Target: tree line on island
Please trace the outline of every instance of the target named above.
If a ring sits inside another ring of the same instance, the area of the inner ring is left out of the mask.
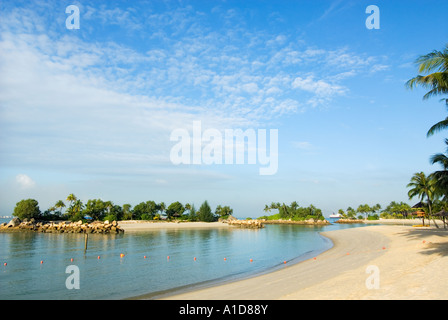
[[[419,206],[411,206],[409,203],[393,201],[383,209],[379,203],[371,206],[367,204],[362,204],[354,208],[350,206],[345,210],[340,208],[337,213],[344,219],[358,220],[365,219],[369,220],[390,219],[399,219],[414,218],[417,212],[420,212],[425,209],[423,204],[419,203]],[[270,215],[266,215],[259,217],[259,219],[274,220],[281,220],[302,221],[311,219],[320,220],[324,220],[325,218],[322,213],[322,210],[317,208],[313,205],[306,207],[299,206],[297,202],[293,201],[289,206],[284,203],[274,202],[269,205],[265,205],[264,212],[272,212],[272,210],[278,210],[277,213]],[[437,201],[433,203],[434,210],[442,210],[446,207],[446,203],[442,201]]]
[[[226,218],[233,213],[233,209],[228,206],[224,206],[218,205],[213,213],[208,201],[204,201],[197,211],[194,205],[188,203],[184,205],[178,201],[172,203],[167,207],[164,202],[157,203],[151,200],[137,204],[133,207],[129,204],[118,205],[110,201],[104,201],[100,199],[90,199],[85,204],[72,193],[65,200],[69,203],[66,205],[63,200],[59,200],[51,207],[43,212],[40,211],[38,201],[34,199],[28,199],[19,201],[15,206],[13,215],[22,220],[26,218],[29,219],[33,218],[37,220],[65,220],[76,221],[89,219],[94,220],[107,220],[111,221],[132,220],[172,220],[176,219],[190,221],[196,221],[211,222],[216,221],[220,218]]]

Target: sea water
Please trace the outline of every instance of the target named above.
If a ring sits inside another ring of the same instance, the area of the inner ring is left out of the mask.
[[[274,270],[312,257],[330,248],[333,244],[328,239],[320,235],[320,232],[356,226],[352,225],[308,226],[292,225],[267,225],[262,229],[255,230],[232,228],[189,229],[170,229],[129,232],[118,235],[89,234],[85,252],[85,234],[56,234],[27,232],[7,233],[0,233],[0,299],[65,299],[120,299],[169,291],[213,284],[247,277]],[[66,285],[67,279],[72,276],[69,266],[75,266],[78,271],[79,289]]]

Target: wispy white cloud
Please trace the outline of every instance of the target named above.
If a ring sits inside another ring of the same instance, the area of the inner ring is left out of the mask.
[[[321,79],[317,80],[311,74],[305,78],[299,77],[295,78],[292,84],[293,88],[302,90],[313,93],[315,95],[309,99],[308,103],[314,107],[319,105],[324,104],[329,101],[336,96],[345,94],[349,90],[342,86],[337,84],[333,84]]]
[[[16,177],[16,182],[21,189],[28,189],[33,188],[36,184],[28,175],[24,174],[18,174]]]
[[[175,128],[183,127],[197,120],[219,129],[223,128],[263,126],[272,120],[302,112],[309,106],[327,105],[334,99],[349,92],[343,81],[378,63],[375,59],[354,53],[347,48],[336,49],[331,51],[291,39],[289,35],[243,30],[244,20],[239,10],[214,10],[213,14],[223,21],[224,29],[211,29],[207,16],[189,6],[158,12],[150,11],[142,13],[130,8],[96,7],[92,4],[83,8],[86,34],[70,32],[48,32],[48,21],[36,11],[29,9],[15,9],[1,13],[2,21],[8,22],[0,25],[0,113],[0,134],[4,138],[1,161],[28,163],[51,166],[92,166],[105,170],[105,163],[113,165],[131,163],[142,168],[153,165],[169,165],[169,133]],[[126,41],[110,40],[106,37],[89,39],[88,35],[94,31],[91,24],[96,21],[101,26],[117,26],[128,31],[139,29],[139,36],[153,41],[151,46],[125,45]]]
[[[312,144],[310,142],[306,141],[293,141],[292,143],[294,147],[300,149],[304,150],[308,150],[308,149],[312,148]]]

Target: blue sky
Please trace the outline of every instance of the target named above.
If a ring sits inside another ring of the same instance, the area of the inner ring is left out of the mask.
[[[393,200],[408,202],[406,186],[414,172],[437,170],[428,161],[432,154],[445,151],[443,132],[426,139],[428,127],[446,117],[445,107],[436,98],[422,102],[423,89],[407,90],[403,84],[417,73],[414,61],[420,55],[443,48],[448,41],[447,2],[443,0],[419,1],[210,1],[1,1],[0,10],[0,213],[10,215],[16,202],[26,198],[35,198],[43,211],[72,192],[84,201],[96,198],[135,205],[142,201],[195,203],[198,207],[205,199],[214,207],[219,204],[232,206],[237,217],[260,216],[266,203],[295,201],[304,206],[313,204],[328,213],[365,203],[385,206]],[[201,121],[203,129],[278,129],[278,170],[275,175],[259,176],[259,165],[172,165],[170,133],[179,128],[191,129],[193,121]],[[380,8],[380,29],[366,29],[366,7],[373,4]],[[80,10],[80,29],[66,29],[66,8],[75,4]]]

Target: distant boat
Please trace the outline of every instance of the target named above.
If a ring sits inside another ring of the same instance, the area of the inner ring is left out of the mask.
[[[341,214],[337,213],[336,214],[334,213],[330,215],[329,218],[340,218],[343,216]]]

